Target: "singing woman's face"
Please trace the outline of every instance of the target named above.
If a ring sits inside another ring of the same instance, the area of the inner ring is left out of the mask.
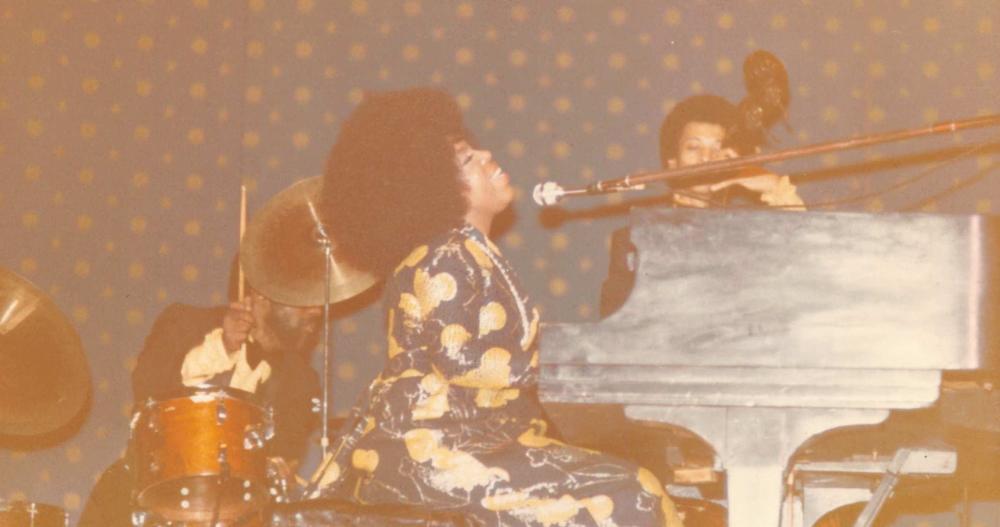
[[[686,124],[678,141],[678,153],[676,159],[670,161],[670,168],[684,167],[733,157],[727,154],[732,150],[722,148],[726,135],[726,131],[724,127],[718,124],[705,122],[693,121]]]
[[[482,149],[475,149],[463,140],[455,143],[456,161],[459,166],[468,189],[466,194],[469,204],[470,213],[492,217],[507,208],[513,199],[514,195],[509,176],[494,160],[490,151]]]

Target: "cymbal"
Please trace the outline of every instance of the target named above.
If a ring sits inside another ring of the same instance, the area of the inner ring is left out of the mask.
[[[69,321],[52,300],[28,280],[11,271],[0,268],[0,435],[13,436],[34,436],[54,431],[67,424],[77,416],[89,400],[91,386],[89,368],[79,336]]]
[[[324,304],[325,258],[323,241],[325,230],[318,217],[318,204],[322,180],[318,176],[299,181],[274,196],[255,215],[247,227],[240,247],[240,261],[248,283],[264,295],[280,303],[296,306],[315,306]],[[329,298],[331,304],[356,296],[371,287],[376,281],[373,275],[358,270],[338,260],[336,245],[333,241]]]

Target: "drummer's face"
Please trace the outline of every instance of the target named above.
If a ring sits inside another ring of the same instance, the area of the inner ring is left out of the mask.
[[[254,337],[270,352],[282,351],[305,352],[312,350],[318,343],[322,317],[322,307],[300,307],[285,305],[260,297],[259,301],[255,303],[255,317],[258,321],[258,334]]]

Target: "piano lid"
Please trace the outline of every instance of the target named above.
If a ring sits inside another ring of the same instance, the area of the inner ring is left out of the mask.
[[[973,369],[995,367],[997,308],[997,221],[980,215],[888,214],[677,209],[633,210],[630,236],[636,248],[636,275],[633,289],[622,307],[602,322],[579,324],[550,324],[543,328],[543,364],[635,364],[809,368]]]

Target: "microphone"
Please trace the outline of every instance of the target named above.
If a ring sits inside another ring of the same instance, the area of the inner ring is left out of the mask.
[[[632,184],[629,177],[620,180],[606,181],[600,181],[583,188],[571,189],[565,189],[556,182],[548,181],[535,185],[532,192],[532,199],[538,205],[543,207],[554,205],[567,196],[580,195],[592,195],[631,190],[641,190],[645,188],[645,184]]]

